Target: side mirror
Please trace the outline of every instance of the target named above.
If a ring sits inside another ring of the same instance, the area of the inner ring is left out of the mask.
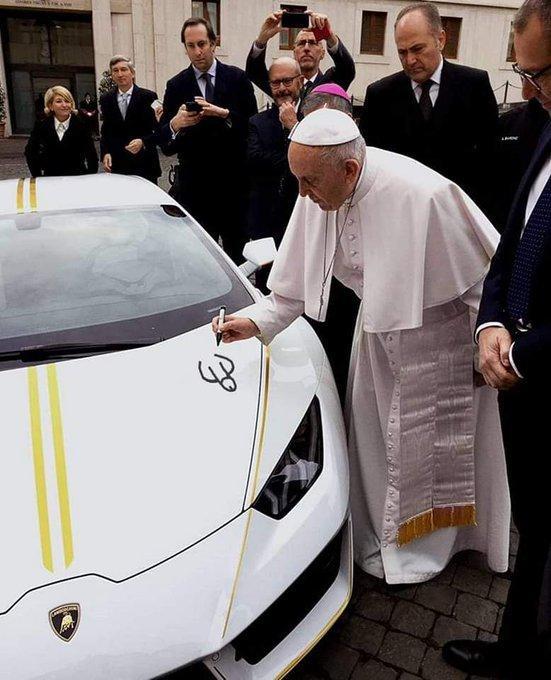
[[[240,269],[245,276],[249,276],[261,267],[273,262],[277,254],[277,250],[274,239],[270,237],[247,242],[243,250],[243,256],[247,261],[240,265]]]

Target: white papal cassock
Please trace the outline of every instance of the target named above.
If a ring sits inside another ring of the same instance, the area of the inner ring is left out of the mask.
[[[263,342],[267,342],[302,313],[324,321],[332,274],[356,292],[361,301],[351,361],[346,406],[356,562],[366,571],[394,583],[413,583],[430,579],[442,570],[454,553],[468,548],[484,552],[494,571],[507,571],[510,506],[495,391],[487,387],[474,388],[472,329],[485,276],[499,236],[475,204],[452,182],[407,157],[368,147],[362,173],[353,196],[338,212],[324,212],[308,198],[298,199],[268,283],[272,294],[246,311],[261,331]]]

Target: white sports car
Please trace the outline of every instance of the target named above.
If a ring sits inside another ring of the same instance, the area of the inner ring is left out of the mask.
[[[223,304],[230,314],[253,303],[260,296],[244,275],[181,207],[155,185],[134,177],[101,175],[0,181],[0,387],[2,414],[0,645],[1,680],[149,679],[201,660],[216,678],[280,679],[303,658],[341,614],[351,594],[351,531],[348,513],[348,478],[344,431],[336,389],[323,349],[309,325],[300,318],[267,348],[256,340],[217,347],[209,322]]]

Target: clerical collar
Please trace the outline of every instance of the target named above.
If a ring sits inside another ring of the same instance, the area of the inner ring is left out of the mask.
[[[377,173],[377,168],[374,164],[369,162],[369,146],[366,149],[366,155],[356,188],[350,198],[345,201],[344,206],[346,208],[350,205],[350,207],[354,207],[367,195],[374,183]],[[350,204],[350,200],[354,202]]]
[[[433,84],[440,85],[441,77],[443,66],[443,59],[440,55],[440,62],[434,73],[429,77]],[[421,88],[421,83],[416,82],[412,79],[410,79],[413,91],[418,87]]]
[[[206,72],[210,74],[212,78],[215,78],[216,76],[217,61],[215,58],[211,66]],[[201,71],[198,69],[193,65],[192,64],[192,68],[196,78],[198,81],[202,77],[205,72]]]

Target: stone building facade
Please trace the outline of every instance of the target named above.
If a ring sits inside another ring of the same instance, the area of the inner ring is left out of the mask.
[[[0,82],[7,90],[8,108],[7,133],[27,133],[40,106],[40,97],[50,85],[59,82],[69,87],[77,100],[95,90],[112,54],[122,53],[134,58],[138,83],[155,90],[162,96],[167,78],[188,65],[179,34],[183,20],[194,13],[211,16],[220,36],[217,54],[221,60],[243,67],[250,46],[266,14],[284,6],[297,9],[306,8],[328,14],[335,30],[352,53],[357,67],[357,76],[350,89],[356,103],[360,103],[369,83],[400,68],[393,38],[393,25],[397,14],[409,0],[288,0],[284,3],[267,0],[216,0],[212,2],[189,0],[0,0]],[[503,102],[507,89],[507,101],[520,101],[520,84],[512,71],[511,21],[520,0],[455,0],[451,2],[444,0],[437,3],[446,22],[450,39],[448,59],[488,70],[499,103]],[[285,32],[272,40],[268,49],[268,59],[287,53],[292,37]],[[258,92],[259,106],[265,103],[264,95]],[[324,67],[331,62],[326,58]]]

